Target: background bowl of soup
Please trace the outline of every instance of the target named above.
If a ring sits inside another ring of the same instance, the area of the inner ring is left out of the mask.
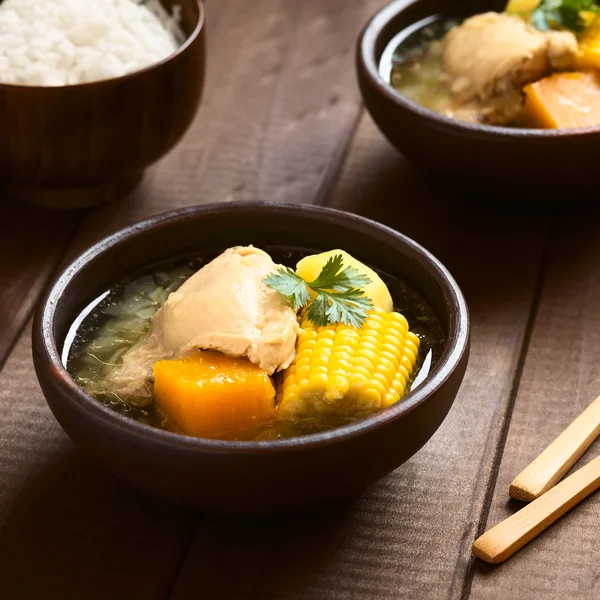
[[[481,198],[491,194],[534,199],[562,196],[568,191],[591,189],[592,185],[589,175],[594,169],[595,153],[600,144],[600,126],[574,129],[531,129],[488,125],[465,122],[439,114],[412,101],[390,84],[389,71],[381,61],[388,61],[398,45],[418,43],[418,30],[421,25],[439,17],[459,22],[470,16],[488,11],[503,11],[507,2],[491,0],[476,2],[469,0],[396,0],[379,11],[366,26],[358,40],[356,60],[359,85],[367,108],[375,122],[392,144],[413,162],[436,175],[436,180],[449,183]]]
[[[450,274],[431,254],[398,232],[361,217],[320,207],[257,203],[242,203],[233,205],[210,205],[167,213],[124,229],[92,247],[64,270],[51,285],[38,310],[33,331],[33,361],[44,394],[56,418],[70,437],[101,465],[135,487],[173,503],[208,510],[241,513],[279,512],[336,500],[358,492],[403,463],[427,441],[443,421],[456,396],[466,368],[469,344],[469,320],[464,298]],[[411,288],[435,315],[443,339],[438,356],[424,381],[399,402],[363,420],[323,432],[277,440],[233,441],[190,437],[155,427],[114,410],[86,393],[66,369],[61,356],[67,336],[81,311],[123,277],[183,257],[213,256],[228,247],[242,244],[266,248],[285,261],[286,254],[343,248],[379,271],[389,283],[394,296],[397,281]]]

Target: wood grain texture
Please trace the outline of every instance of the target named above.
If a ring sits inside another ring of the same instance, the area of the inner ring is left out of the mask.
[[[509,495],[516,500],[531,501],[543,494],[559,481],[583,454],[600,433],[600,395],[531,463],[510,483]]]
[[[54,419],[32,373],[31,351],[28,328],[0,374],[0,404],[3,416],[0,420],[0,482],[0,597],[27,600],[77,598],[145,599],[164,596],[170,585],[173,570],[181,560],[191,514],[150,499],[123,486],[110,475],[94,467],[75,447]]]
[[[598,368],[598,349],[600,345],[600,280],[597,267],[600,256],[600,214],[596,208],[580,206],[577,211],[560,209],[555,218],[539,307],[518,394],[515,402],[486,528],[506,518],[522,505],[508,499],[508,487],[512,479],[528,464],[584,410],[600,389],[600,372]],[[471,597],[477,600],[516,597],[551,600],[555,599],[590,600],[600,596],[600,552],[597,542],[597,532],[600,525],[600,499],[595,495],[584,502],[503,565],[491,568],[476,562]],[[574,469],[580,468],[599,454],[600,446],[597,440],[578,462]]]
[[[465,292],[473,320],[473,344],[466,379],[445,423],[418,454],[352,504],[322,513],[266,521],[202,519],[173,595],[174,600],[192,599],[199,586],[225,598],[330,599],[460,598],[487,488],[493,472],[530,313],[546,232],[546,218],[537,211],[486,207],[484,192],[480,204],[465,204],[441,194],[395,152],[365,116],[355,137],[331,205],[370,216],[399,229],[431,249],[452,271]],[[227,576],[233,567],[236,577]]]
[[[64,252],[69,241],[80,221],[80,216],[73,214],[62,214],[6,201],[0,196],[0,278],[0,369],[17,336],[26,322],[43,287]]]
[[[473,553],[479,558],[489,563],[499,563],[506,560],[523,547],[589,495],[600,487],[600,457],[596,457],[594,460],[577,470],[557,485],[534,500],[506,519],[495,525],[476,540],[473,545]]]
[[[119,203],[91,210],[66,256],[71,257],[95,240],[133,221],[167,210],[206,202],[255,199],[303,202],[317,201],[330,186],[346,152],[360,107],[359,94],[354,84],[353,43],[359,28],[379,2],[264,0],[209,0],[207,8],[208,68],[204,103],[194,124],[181,145],[150,171],[139,189]],[[13,554],[5,563],[0,581],[0,597],[36,598],[36,591],[43,590],[46,598],[165,598],[191,533],[190,514],[144,499],[93,467],[65,437],[47,409],[36,382],[29,357],[29,332],[25,332],[0,377],[2,411],[0,457],[2,484],[0,488],[0,555]],[[31,288],[31,302],[38,294],[43,277],[34,274],[19,289]],[[57,234],[51,220],[41,221],[40,229],[48,225],[48,236]],[[17,269],[10,270],[6,277],[18,282]],[[30,565],[39,563],[34,576]],[[38,268],[50,270],[49,261]]]
[[[94,211],[86,223],[79,248],[127,223],[167,210],[201,203],[244,200],[262,200],[312,203],[319,200],[330,186],[340,166],[360,111],[360,95],[355,83],[353,56],[356,35],[364,22],[384,0],[354,1],[288,0],[218,0],[207,5],[207,75],[204,99],[199,115],[183,143],[148,173],[140,188],[121,203]]]

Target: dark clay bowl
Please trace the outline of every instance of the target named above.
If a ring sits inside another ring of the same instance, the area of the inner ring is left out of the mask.
[[[597,168],[597,154],[600,149],[600,127],[558,130],[522,129],[469,124],[437,114],[410,101],[381,77],[378,70],[382,54],[395,36],[423,19],[436,15],[463,18],[491,10],[502,11],[506,3],[493,0],[395,0],[377,13],[363,30],[357,45],[357,67],[359,84],[368,110],[381,131],[407,158],[436,175],[437,182],[449,182],[484,198],[488,195],[502,193],[509,199],[523,189],[532,189],[533,196],[541,196],[544,189],[554,195],[569,190],[590,188],[594,185],[590,176]]]
[[[167,213],[124,229],[89,249],[62,272],[51,285],[37,313],[33,330],[33,361],[44,394],[56,418],[68,434],[101,465],[135,487],[176,504],[215,511],[246,513],[281,512],[342,498],[359,491],[402,464],[428,440],[443,421],[457,393],[466,369],[469,344],[469,321],[465,301],[455,281],[438,260],[414,242],[394,230],[361,217],[318,207],[255,203],[218,204]],[[82,309],[120,277],[169,258],[242,244],[267,245],[322,250],[341,247],[378,269],[405,280],[430,304],[448,337],[442,355],[423,384],[397,404],[365,420],[324,433],[277,441],[231,442],[192,438],[153,428],[117,414],[86,394],[69,375],[61,363],[61,350],[70,325]]]
[[[170,151],[181,138],[192,122],[200,102],[204,81],[204,11],[200,0],[160,0],[168,11],[178,4],[181,8],[181,26],[187,38],[181,47],[168,58],[145,69],[121,77],[96,82],[58,87],[46,87],[0,84],[0,196],[55,208],[79,208],[115,200],[129,192],[140,180],[146,168]]]

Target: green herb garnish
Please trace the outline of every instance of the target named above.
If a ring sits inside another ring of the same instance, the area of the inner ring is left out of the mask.
[[[600,8],[594,0],[542,0],[538,7],[531,13],[530,21],[539,30],[544,31],[548,31],[552,29],[562,28],[570,30],[578,33],[584,30],[586,23],[580,12],[586,11],[600,14]]]
[[[372,281],[353,267],[343,268],[343,255],[336,255],[327,261],[318,277],[313,282],[307,282],[288,267],[282,267],[265,279],[264,283],[284,296],[296,311],[309,305],[305,316],[317,326],[341,323],[359,328],[363,325],[367,317],[367,312],[374,307],[371,299],[366,296],[361,288]],[[310,291],[317,295],[311,303]]]

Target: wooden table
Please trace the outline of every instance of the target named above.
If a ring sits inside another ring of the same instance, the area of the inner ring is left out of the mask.
[[[432,178],[420,174],[389,146],[362,108],[353,69],[354,43],[360,28],[383,0],[208,0],[208,76],[204,104],[190,134],[174,152],[150,171],[141,187],[123,202],[81,214],[49,213],[28,206],[0,205],[0,599],[296,599],[456,599],[519,598],[594,599],[600,597],[599,543],[600,498],[590,498],[504,565],[491,567],[472,559],[469,549],[477,534],[519,508],[508,500],[508,482],[600,392],[600,221],[596,208],[524,207],[517,193],[503,206],[488,206],[485,188],[475,204],[440,192]],[[167,506],[128,489],[84,458],[52,417],[37,384],[30,357],[30,315],[46,281],[63,262],[100,237],[135,220],[173,208],[215,201],[229,202],[249,199],[317,203],[368,215],[401,230],[434,252],[452,270],[467,296],[473,321],[473,346],[467,376],[449,416],[430,442],[414,457],[355,502],[328,512],[264,519],[219,518]],[[582,462],[598,453],[594,446]]]

